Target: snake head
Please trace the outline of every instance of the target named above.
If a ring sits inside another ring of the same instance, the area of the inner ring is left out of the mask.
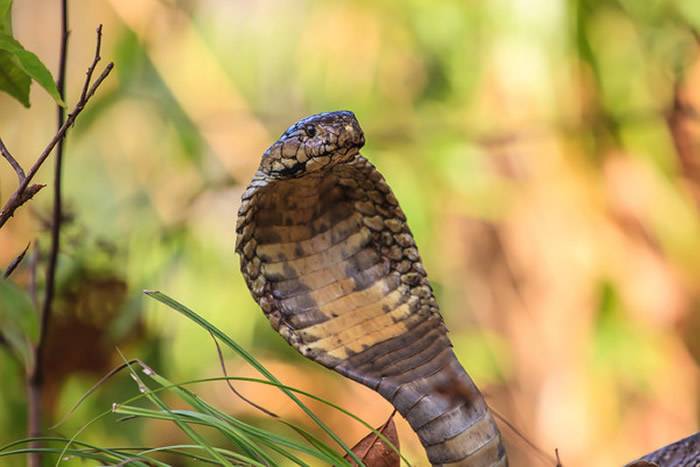
[[[337,111],[317,114],[302,119],[290,126],[276,142],[266,150],[261,161],[260,170],[268,176],[276,178],[294,178],[314,171],[318,171],[349,160],[356,156],[365,141],[363,132],[354,114],[349,111]]]

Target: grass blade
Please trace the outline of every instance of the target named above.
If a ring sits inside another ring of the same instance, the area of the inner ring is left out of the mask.
[[[333,440],[360,466],[364,465],[359,457],[312,411],[291,391],[284,385],[249,353],[232,339],[213,325],[189,308],[170,297],[158,291],[144,291],[144,293],[187,317],[214,335],[227,345],[270,381],[275,383],[278,388],[297,405]],[[343,462],[347,465],[347,461]]]

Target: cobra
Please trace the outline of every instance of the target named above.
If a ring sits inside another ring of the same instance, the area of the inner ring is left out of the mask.
[[[359,153],[366,139],[353,112],[339,111],[312,115],[293,124],[263,155],[260,165],[242,199],[238,215],[236,251],[240,256],[241,271],[251,292],[273,326],[300,354],[377,391],[399,411],[418,435],[433,466],[447,464],[478,467],[507,466],[508,462],[500,433],[481,394],[455,356],[432,289],[405,216],[393,192],[379,171]]]

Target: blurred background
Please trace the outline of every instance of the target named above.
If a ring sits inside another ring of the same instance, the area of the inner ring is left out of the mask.
[[[56,313],[51,333],[45,406],[56,422],[98,378],[119,362],[116,346],[129,358],[140,358],[174,382],[222,374],[211,338],[192,323],[142,295],[142,289],[159,289],[189,305],[245,346],[284,382],[327,398],[379,426],[391,412],[389,404],[369,390],[301,359],[275,334],[245,288],[233,250],[235,218],[240,196],[263,152],[294,120],[314,112],[353,109],[366,132],[365,154],[384,173],[407,214],[460,358],[491,405],[549,454],[558,448],[565,467],[619,465],[698,430],[700,403],[700,2],[693,0],[515,0],[465,1],[121,0],[69,1],[70,26],[67,101],[75,102],[94,49],[95,27],[104,23],[103,57],[117,66],[79,120],[68,140],[64,176],[66,212]],[[55,132],[55,107],[49,96],[34,84],[30,110],[0,94],[0,135],[22,164],[28,167]],[[14,4],[14,35],[55,72],[58,60],[58,1],[24,1]],[[50,191],[47,187],[0,231],[0,264],[7,265],[32,239],[39,239],[39,263],[49,243]],[[26,407],[21,366],[5,352],[0,352],[0,444],[24,436]],[[91,426],[81,437],[105,445],[157,445],[176,442],[182,435],[167,422],[116,424],[116,415]],[[58,431],[68,437],[91,418],[139,391],[126,373],[100,389]],[[196,386],[198,394],[230,412],[270,424],[218,382]],[[239,384],[241,392],[289,419],[306,420],[277,391]],[[352,445],[365,435],[366,429],[313,402],[311,406]],[[548,465],[503,425],[513,465]],[[419,465],[427,463],[417,438],[402,420],[399,424],[403,454]],[[0,163],[0,196],[5,200],[16,186],[13,170]],[[240,360],[227,355],[228,374],[254,376]],[[16,271],[15,282],[30,286],[30,267]],[[38,181],[51,184],[52,161],[40,173]]]

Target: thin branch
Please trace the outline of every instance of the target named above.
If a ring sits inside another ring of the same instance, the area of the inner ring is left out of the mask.
[[[0,152],[12,167],[17,175],[19,184],[23,183],[26,176],[23,169],[16,159],[12,156],[10,152],[5,145],[0,137]]]
[[[113,69],[114,64],[110,62],[95,81],[87,89],[84,98],[79,99],[72,111],[67,116],[65,121],[31,167],[24,180],[13,194],[4,205],[0,211],[0,229],[14,214],[15,210],[31,198],[44,185],[28,185],[31,181],[45,161],[59,142],[63,140],[67,131],[74,123],[78,116],[83,110],[96,91]],[[94,67],[99,60],[99,53],[93,60],[91,67]],[[34,189],[30,197],[28,192],[32,191]]]
[[[36,383],[40,385],[43,379],[43,352],[49,325],[55,287],[55,276],[58,254],[60,247],[60,231],[62,223],[62,172],[65,138],[61,138],[57,143],[56,152],[53,188],[54,192],[51,228],[51,242],[49,253],[46,277],[45,295],[42,308],[39,339],[36,351],[35,367],[32,379]],[[62,35],[59,64],[59,74],[57,82],[57,87],[61,99],[65,101],[65,90],[67,55],[67,44],[70,33],[68,29],[68,21],[67,0],[61,0],[62,10]],[[57,109],[57,129],[62,128],[66,121],[65,109],[59,105]],[[90,67],[94,67],[94,60]]]
[[[31,244],[32,243],[28,243],[23,251],[9,264],[4,273],[3,277],[6,279],[10,276],[22,261],[24,258]]]
[[[449,380],[443,385],[436,388],[440,394],[460,397],[468,401],[473,398],[472,390],[459,376],[453,368],[449,369],[450,376]],[[488,410],[492,413],[494,417],[498,419],[503,423],[516,435],[524,441],[527,446],[549,463],[555,464],[556,460],[550,455],[540,448],[532,441],[520,430],[509,421],[505,416],[501,414],[490,405],[486,404]]]
[[[558,460],[558,449],[555,449],[557,459],[556,459],[539,447],[532,441],[520,430],[508,420],[505,416],[501,414],[489,405],[488,407],[496,418],[498,419],[506,426],[531,449],[543,459],[549,463],[559,466]]]
[[[561,462],[561,461],[558,448],[555,448],[556,466],[554,467],[563,467],[563,465]]]
[[[95,53],[93,61],[89,67],[86,73],[86,77],[81,93],[80,100],[85,101],[87,97],[87,94],[94,70],[95,70],[96,66],[101,59],[101,55],[100,54],[101,50],[102,36],[102,25],[100,24],[96,31],[97,36]]]
[[[40,254],[40,250],[39,239],[35,240],[31,255],[29,259],[30,280],[29,285],[29,291],[34,309],[38,309],[37,284],[38,286],[37,276],[37,272],[39,261]]]
[[[54,177],[53,222],[51,232],[52,239],[47,270],[45,299],[43,303],[38,343],[34,350],[34,365],[27,374],[28,413],[27,428],[29,437],[35,437],[41,435],[44,415],[42,404],[43,394],[44,366],[43,357],[50,319],[55,283],[55,276],[58,253],[60,246],[60,233],[62,205],[61,188],[63,158],[65,138],[61,137],[57,142]],[[68,9],[67,0],[60,0],[61,10],[61,35],[57,87],[60,98],[65,102],[65,88],[68,40],[69,36],[68,23]],[[41,453],[37,450],[28,454],[28,464],[32,467],[40,467],[42,462]],[[57,105],[57,131],[61,130],[66,122],[65,110],[61,105]],[[35,443],[30,447],[35,447]]]

